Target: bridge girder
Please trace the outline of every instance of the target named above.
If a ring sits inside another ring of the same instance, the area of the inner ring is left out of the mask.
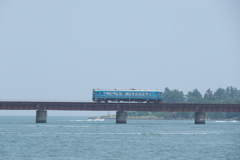
[[[48,102],[28,101],[0,101],[0,110],[56,110],[81,111],[79,110],[86,111],[146,111],[173,112],[240,112],[240,104],[217,104],[183,103],[157,103],[159,104],[151,103],[105,103],[83,102]]]

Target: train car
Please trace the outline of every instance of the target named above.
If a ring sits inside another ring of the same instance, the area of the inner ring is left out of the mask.
[[[108,103],[109,101],[114,102],[141,102],[154,103],[158,103],[162,102],[162,91],[158,90],[151,90],[133,89],[93,89],[92,98],[93,101],[98,103],[103,102]]]

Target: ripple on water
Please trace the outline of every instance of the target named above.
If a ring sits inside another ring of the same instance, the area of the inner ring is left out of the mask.
[[[239,123],[226,122],[222,123],[213,121],[204,125],[195,125],[190,121],[179,121],[163,120],[159,121],[137,120],[130,121],[126,124],[121,125],[115,124],[114,120],[105,121],[101,123],[97,122],[77,121],[70,118],[72,117],[59,117],[49,118],[48,123],[44,124],[36,124],[29,120],[29,122],[19,117],[18,121],[11,125],[11,118],[4,120],[10,122],[8,124],[0,122],[0,135],[1,139],[0,148],[0,154],[2,159],[38,159],[38,158],[47,160],[54,159],[157,159],[209,159],[213,160],[224,159],[239,159],[240,138]]]

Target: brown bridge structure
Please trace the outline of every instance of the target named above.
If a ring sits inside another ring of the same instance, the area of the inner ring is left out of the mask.
[[[126,123],[127,115],[127,111],[140,111],[161,112],[195,112],[195,124],[205,124],[205,112],[240,112],[240,104],[216,104],[194,103],[106,103],[84,102],[57,102],[35,101],[0,101],[0,110],[36,110],[36,123],[47,123],[47,110],[78,111],[116,111],[116,123]]]

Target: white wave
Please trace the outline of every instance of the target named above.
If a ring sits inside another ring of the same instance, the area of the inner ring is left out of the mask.
[[[217,122],[239,122],[235,120],[231,121],[214,121]]]
[[[87,120],[68,120],[71,121],[104,121],[104,119],[89,119]]]
[[[65,127],[75,128],[78,127],[91,127],[89,126],[62,126]]]
[[[104,121],[104,119],[89,119],[86,121]]]
[[[68,120],[71,121],[89,121],[87,120]]]

